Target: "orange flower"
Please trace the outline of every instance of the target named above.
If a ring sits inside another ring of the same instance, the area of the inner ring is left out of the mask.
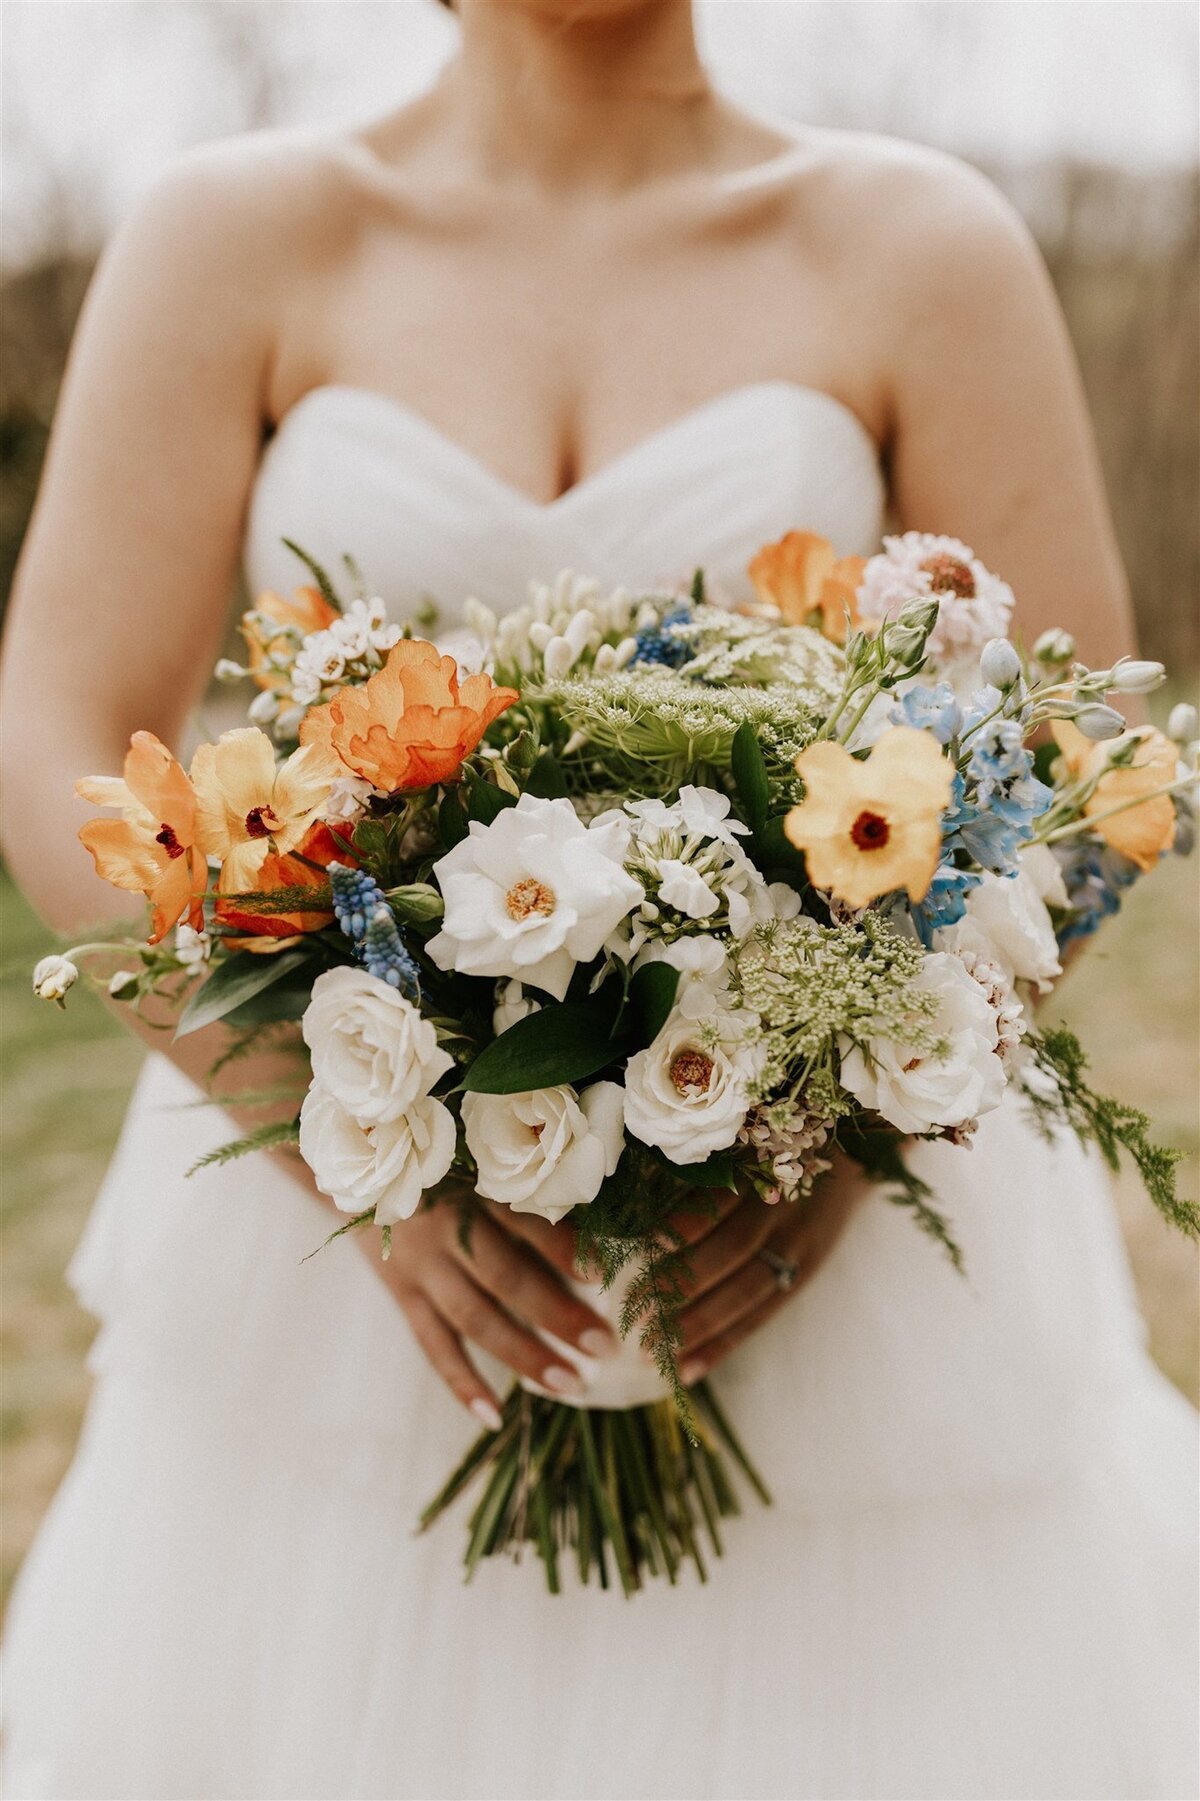
[[[207,885],[207,865],[197,841],[196,794],[188,777],[176,759],[152,733],[141,731],[134,734],[125,760],[123,778],[92,777],[79,780],[75,792],[96,805],[121,807],[123,818],[90,821],[80,829],[79,838],[92,855],[99,875],[120,889],[143,893],[153,908],[151,942],[158,942],[183,917],[197,931],[203,927],[202,899]]]
[[[441,655],[433,645],[419,640],[402,640],[390,651],[384,668],[360,685],[346,688],[325,706],[311,710],[300,725],[301,745],[330,749],[352,773],[384,792],[424,787],[450,778],[499,714],[519,698],[516,690],[496,686],[487,674],[469,675],[460,682],[455,658]]]
[[[1145,872],[1153,868],[1175,839],[1176,819],[1172,796],[1155,792],[1175,780],[1179,754],[1177,747],[1154,727],[1133,730],[1116,739],[1098,743],[1088,740],[1070,720],[1053,721],[1051,730],[1071,777],[1078,782],[1100,776],[1083,810],[1099,837]],[[1131,766],[1107,768],[1113,750],[1137,743]],[[1124,809],[1107,818],[1099,817],[1117,807]]]
[[[322,821],[311,826],[293,853],[283,856],[269,854],[258,872],[257,883],[260,890],[318,888],[325,885],[324,869],[334,859],[348,864],[354,861]],[[241,909],[229,894],[219,895],[214,912],[218,922],[248,936],[252,942],[236,945],[229,939],[231,947],[266,951],[276,948],[277,941],[325,928],[333,920],[332,908],[303,909],[272,914]]]
[[[805,783],[806,797],[785,817],[784,830],[789,841],[804,852],[810,880],[853,908],[861,908],[894,889],[905,888],[913,902],[925,898],[942,853],[941,815],[950,800],[955,769],[930,732],[899,725],[883,733],[864,761],[853,757],[839,742],[819,741],[800,753],[795,766]]]
[[[759,550],[747,569],[761,602],[778,610],[787,624],[812,625],[837,644],[846,642],[848,614],[851,627],[858,623],[856,594],[865,566],[865,559],[858,557],[837,558],[832,545],[824,538],[810,532],[790,531],[782,539]]]
[[[335,770],[332,758],[315,747],[298,749],[277,769],[271,739],[255,727],[224,732],[216,744],[201,744],[193,758],[191,774],[196,793],[198,830],[207,851],[223,859],[220,886],[226,893],[258,888],[261,869],[270,855],[285,855],[297,847],[328,798]]]
[[[287,653],[298,648],[286,628],[291,628],[303,635],[327,629],[339,615],[315,587],[299,587],[290,600],[270,590],[260,596],[254,609],[243,614],[241,628],[249,653],[249,669],[259,687],[282,693],[287,693],[287,676],[269,666],[273,658],[291,660]]]

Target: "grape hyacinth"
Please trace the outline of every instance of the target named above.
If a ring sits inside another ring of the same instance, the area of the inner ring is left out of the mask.
[[[420,997],[419,975],[416,963],[402,942],[394,917],[386,904],[381,904],[374,913],[367,927],[365,938],[356,948],[361,960],[371,975],[397,989],[415,1003]]]
[[[369,873],[332,861],[328,866],[333,909],[341,930],[358,946],[365,937],[368,926],[380,906],[386,906],[385,896],[377,881]]]
[[[645,627],[636,633],[636,651],[631,661],[633,665],[657,664],[676,670],[691,659],[693,648],[672,629],[676,626],[691,623],[691,608],[681,603],[667,612],[658,624]]]

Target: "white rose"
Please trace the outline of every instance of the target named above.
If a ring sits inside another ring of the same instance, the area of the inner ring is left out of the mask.
[[[612,1082],[597,1082],[579,1095],[570,1084],[508,1096],[468,1093],[461,1104],[467,1144],[478,1165],[477,1189],[482,1196],[509,1206],[517,1213],[535,1213],[555,1223],[575,1206],[592,1202],[606,1176],[614,1172],[623,1148],[622,1090]]]
[[[412,1216],[424,1192],[447,1175],[454,1157],[457,1133],[453,1117],[444,1104],[427,1094],[414,1099],[401,1114],[385,1122],[363,1125],[319,1082],[314,1081],[301,1108],[300,1151],[320,1190],[331,1198],[340,1210],[357,1214],[374,1207],[376,1224],[389,1225]]]
[[[1069,906],[1069,898],[1059,861],[1049,846],[1045,844],[1029,844],[1020,852],[1020,869],[1029,876],[1040,899],[1050,906],[1065,908]]]
[[[33,991],[38,998],[61,1003],[66,993],[79,978],[79,969],[69,958],[55,953],[39,960],[33,971],[32,980]]]
[[[628,1129],[643,1142],[661,1149],[672,1161],[682,1164],[699,1163],[711,1153],[732,1145],[749,1108],[747,1087],[756,1063],[745,1043],[742,1021],[712,1008],[711,996],[701,1024],[675,1010],[651,1045],[630,1059],[626,1069],[625,1118]]]
[[[985,872],[978,886],[968,896],[964,918],[936,933],[934,939],[938,951],[968,951],[988,957],[1003,969],[1011,981],[1026,980],[1045,991],[1062,971],[1055,934],[1047,908],[1038,891],[1045,872],[1036,862],[1031,872],[1023,855],[1018,873],[1008,877]]]
[[[938,952],[927,956],[917,984],[938,997],[938,1012],[921,1023],[948,1041],[948,1053],[941,1058],[915,1053],[913,1045],[902,1040],[876,1039],[869,1044],[869,1056],[848,1040],[841,1040],[841,1084],[865,1106],[876,1111],[903,1133],[926,1133],[937,1127],[954,1127],[976,1118],[998,1106],[1007,1078],[998,1054],[997,1019],[982,990],[955,956]]]
[[[452,1057],[438,1046],[435,1028],[405,996],[359,967],[342,966],[318,975],[302,1023],[302,1033],[311,1053],[314,1077],[362,1127],[395,1120],[430,1089],[452,1063]]]
[[[540,1010],[539,1003],[525,994],[522,983],[515,980],[508,980],[497,984],[493,1014],[493,1030],[497,1038],[518,1021]]]
[[[586,828],[566,799],[546,799],[523,794],[515,807],[504,811],[488,826],[472,821],[468,836],[433,866],[446,905],[441,931],[428,943],[429,954],[438,967],[478,976],[513,976],[562,1000],[576,966],[597,956],[610,932],[643,899],[643,888],[622,867],[628,843],[628,823],[615,816]]]

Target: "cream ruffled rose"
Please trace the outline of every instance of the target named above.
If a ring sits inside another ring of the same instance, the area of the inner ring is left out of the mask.
[[[626,1070],[625,1117],[627,1128],[638,1139],[663,1151],[674,1163],[691,1164],[733,1144],[749,1107],[747,1086],[754,1069],[754,1058],[744,1041],[743,1022],[735,1016],[718,1012],[710,1006],[702,1022],[674,1013],[650,1046],[630,1059]]]
[[[358,1214],[374,1207],[375,1224],[385,1226],[408,1218],[416,1211],[424,1192],[443,1179],[450,1169],[456,1147],[456,1128],[452,1114],[437,1098],[419,1095],[396,1118],[375,1124],[359,1121],[322,1085],[314,1082],[301,1109],[300,1150],[318,1186],[343,1211]]]
[[[508,1205],[518,1213],[535,1213],[555,1223],[574,1207],[592,1202],[604,1179],[614,1171],[623,1149],[622,1091],[616,1083],[596,1082],[579,1095],[569,1084],[518,1094],[493,1095],[469,1093],[464,1097],[462,1109],[467,1145],[478,1165],[477,1190],[483,1197]]]
[[[927,956],[917,983],[937,997],[937,1013],[921,1023],[949,1043],[943,1057],[929,1055],[903,1040],[875,1039],[865,1051],[848,1040],[841,1041],[841,1082],[865,1107],[876,1110],[902,1133],[922,1133],[964,1125],[998,1106],[1007,1080],[999,1055],[996,1016],[983,991],[955,955],[936,953]]]
[[[1046,991],[1062,971],[1053,925],[1042,892],[1055,900],[1062,884],[1055,858],[1041,845],[1025,850],[1017,874],[1005,877],[986,872],[967,898],[965,915],[952,926],[936,932],[935,941],[938,951],[968,952],[985,957],[1000,966],[1011,981],[1027,981]]]
[[[301,1026],[310,1051],[315,1082],[328,1091],[351,1117],[363,1126],[393,1121],[420,1096],[425,1096],[454,1060],[439,1047],[435,1028],[410,1001],[385,982],[357,967],[341,966],[318,976]]]

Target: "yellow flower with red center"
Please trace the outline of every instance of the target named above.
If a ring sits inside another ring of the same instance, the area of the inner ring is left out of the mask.
[[[200,745],[193,758],[190,775],[196,792],[198,832],[206,850],[222,860],[220,889],[234,893],[258,887],[262,868],[271,855],[283,856],[298,846],[328,798],[336,769],[327,753],[314,746],[296,750],[278,770],[271,739],[254,727],[228,731],[214,744]]]
[[[123,777],[88,777],[76,783],[76,793],[96,805],[120,807],[122,818],[90,821],[79,831],[79,838],[92,855],[99,876],[123,890],[144,894],[153,908],[151,942],[158,942],[181,918],[197,930],[203,927],[202,899],[207,885],[207,865],[198,840],[196,794],[186,772],[155,735],[141,730],[133,735],[124,764]]]
[[[1069,719],[1052,722],[1052,732],[1069,774],[1076,782],[1100,777],[1083,810],[1099,837],[1145,872],[1151,870],[1174,841],[1177,820],[1171,795],[1157,792],[1175,780],[1179,754],[1177,747],[1159,731],[1149,726],[1123,734],[1120,738],[1099,743],[1088,739]],[[1108,768],[1112,753],[1133,743],[1137,745],[1131,766]],[[1123,809],[1106,818],[1101,816],[1118,807]]]
[[[259,686],[282,694],[288,691],[288,675],[270,667],[273,657],[289,663],[297,645],[288,627],[304,636],[327,629],[339,615],[314,586],[297,588],[290,600],[273,591],[266,591],[260,596],[254,609],[243,614],[240,629],[248,647],[250,672]]]
[[[350,865],[354,860],[322,821],[311,825],[292,855],[268,855],[257,873],[257,887],[264,892],[294,888],[295,893],[284,898],[279,912],[254,911],[239,905],[237,895],[219,893],[214,911],[219,924],[246,935],[244,941],[226,940],[228,947],[262,951],[275,950],[281,941],[308,932],[321,930],[333,921],[332,907],[305,907],[303,893],[327,885],[326,869],[334,859]]]
[[[384,792],[418,788],[451,778],[497,716],[520,697],[516,690],[497,686],[487,674],[470,675],[460,681],[457,662],[422,640],[403,640],[390,651],[385,667],[362,684],[344,689],[328,704],[310,711],[300,725],[301,744],[331,750],[349,771]]]
[[[847,635],[847,616],[852,627],[858,622],[856,594],[866,563],[862,557],[838,557],[830,542],[811,532],[791,531],[778,541],[761,548],[747,568],[761,603],[776,608],[786,623],[813,626],[835,643],[844,643]]]
[[[883,734],[863,761],[853,756],[840,744],[828,739],[809,746],[798,756],[795,767],[805,783],[805,798],[786,815],[783,828],[790,843],[804,852],[810,881],[849,906],[859,909],[892,890],[905,889],[913,902],[925,898],[940,860],[942,839],[941,816],[950,801],[955,769],[931,733],[906,726],[895,726]]]

